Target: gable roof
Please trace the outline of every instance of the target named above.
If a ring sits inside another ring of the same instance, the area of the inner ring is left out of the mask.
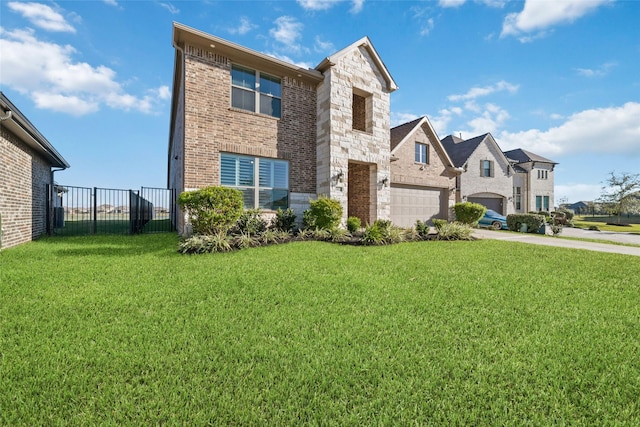
[[[404,142],[408,140],[411,135],[421,128],[426,127],[426,132],[433,144],[438,144],[445,158],[443,159],[446,166],[454,166],[453,162],[444,148],[431,124],[426,116],[424,116],[409,122],[395,127],[390,130],[391,138],[391,155],[393,155],[398,148],[404,144]]]
[[[362,47],[366,49],[381,73],[387,84],[387,91],[392,92],[398,89],[398,87],[382,60],[373,46],[369,38],[366,36],[343,49],[325,58],[315,69],[321,72],[325,71],[329,68],[334,65],[343,57],[354,49]]]
[[[523,149],[518,148],[504,152],[505,155],[508,159],[513,160],[517,163],[536,162],[542,162],[554,164],[558,164],[553,161]]]
[[[482,135],[466,140],[450,135],[442,139],[441,141],[446,151],[456,167],[462,167],[477,148],[485,139],[490,134],[487,133]]]
[[[50,166],[65,169],[70,167],[69,163],[62,157],[52,145],[35,127],[13,103],[0,90],[0,110],[1,126],[7,128],[25,143],[49,161]]]

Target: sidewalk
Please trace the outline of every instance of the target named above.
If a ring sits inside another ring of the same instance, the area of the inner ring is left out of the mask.
[[[528,233],[519,233],[504,231],[497,231],[485,229],[475,229],[473,233],[474,237],[481,239],[493,239],[507,241],[512,241],[533,244],[560,247],[622,254],[636,256],[640,257],[640,247],[623,246],[619,245],[567,239],[557,238]]]

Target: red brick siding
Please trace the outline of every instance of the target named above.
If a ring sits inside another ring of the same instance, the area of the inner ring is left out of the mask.
[[[354,216],[360,218],[363,224],[371,223],[370,213],[371,209],[370,192],[370,165],[354,163],[349,163],[348,180],[348,216]]]

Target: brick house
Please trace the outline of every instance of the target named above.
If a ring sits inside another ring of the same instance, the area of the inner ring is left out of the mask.
[[[47,188],[53,188],[53,171],[69,168],[67,162],[25,116],[14,106],[4,93],[0,92],[0,211],[2,217],[2,247],[10,247],[36,239],[47,231]]]
[[[406,227],[414,226],[417,220],[425,221],[436,218],[448,219],[449,209],[455,202],[455,178],[459,172],[455,167],[453,163],[436,134],[427,117],[422,117],[391,129],[391,219],[395,225]]]
[[[236,188],[243,192],[245,205],[269,211],[289,207],[301,218],[311,199],[324,195],[340,200],[344,208],[344,217],[357,216],[366,224],[379,218],[389,219],[391,214],[389,178],[391,174],[390,115],[390,93],[398,88],[369,39],[365,37],[321,61],[315,69],[302,68],[174,22],[173,33],[175,58],[168,159],[168,186],[181,192],[216,184]],[[179,216],[178,230],[183,232],[184,218]]]

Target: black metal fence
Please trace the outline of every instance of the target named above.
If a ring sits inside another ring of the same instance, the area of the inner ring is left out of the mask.
[[[49,216],[47,223],[49,227],[48,231],[50,235],[114,234],[133,234],[175,231],[176,217],[176,211],[175,207],[176,197],[175,190],[147,187],[143,187],[139,190],[130,190],[80,187],[61,185],[57,184],[48,188],[47,194],[50,194],[47,211]]]

